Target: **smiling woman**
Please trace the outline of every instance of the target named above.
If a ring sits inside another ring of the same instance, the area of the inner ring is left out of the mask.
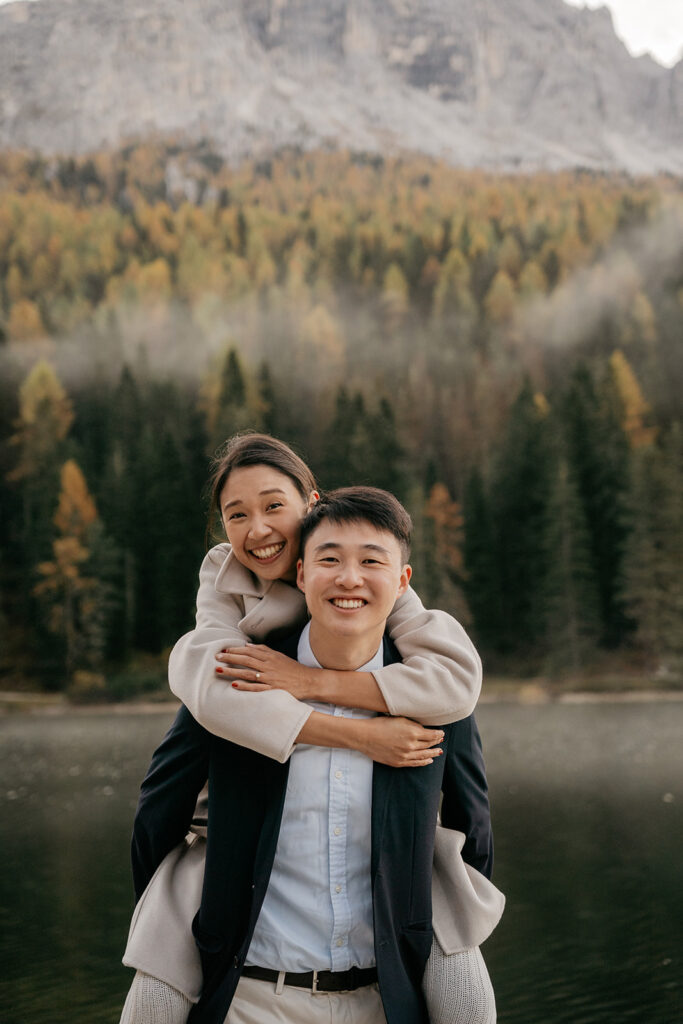
[[[312,488],[306,500],[290,477],[268,465],[236,467],[229,475],[220,493],[220,509],[227,537],[235,556],[245,567],[250,568],[264,579],[294,580],[296,574],[296,562],[298,557],[301,522],[306,510],[319,496]]]

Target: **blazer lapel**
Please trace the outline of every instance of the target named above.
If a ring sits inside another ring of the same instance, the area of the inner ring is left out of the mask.
[[[383,837],[389,800],[395,776],[395,770],[385,765],[375,762],[373,769],[372,792],[371,839],[371,875],[373,883],[379,866],[381,853],[383,846]]]

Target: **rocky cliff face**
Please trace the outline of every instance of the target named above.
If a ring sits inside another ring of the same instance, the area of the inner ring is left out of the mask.
[[[561,0],[115,0],[42,0],[0,6],[0,145],[77,153],[153,133],[192,139],[211,138],[230,159],[259,154],[286,144],[307,147],[329,144],[373,151],[419,150],[456,163],[502,169],[553,168],[578,165],[646,173],[664,169],[683,174],[683,63],[665,70],[649,58],[632,58],[615,35],[608,11],[571,8]]]

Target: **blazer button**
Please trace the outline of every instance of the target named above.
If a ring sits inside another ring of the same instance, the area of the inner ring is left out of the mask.
[[[237,969],[238,968],[240,967],[240,962],[241,964],[240,957],[236,954],[233,960],[233,967]]]

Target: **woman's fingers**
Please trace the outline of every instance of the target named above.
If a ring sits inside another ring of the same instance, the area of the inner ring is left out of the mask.
[[[231,683],[231,686],[235,689],[246,691],[259,692],[274,689],[267,684],[261,683],[250,683],[243,680],[239,680]]]

